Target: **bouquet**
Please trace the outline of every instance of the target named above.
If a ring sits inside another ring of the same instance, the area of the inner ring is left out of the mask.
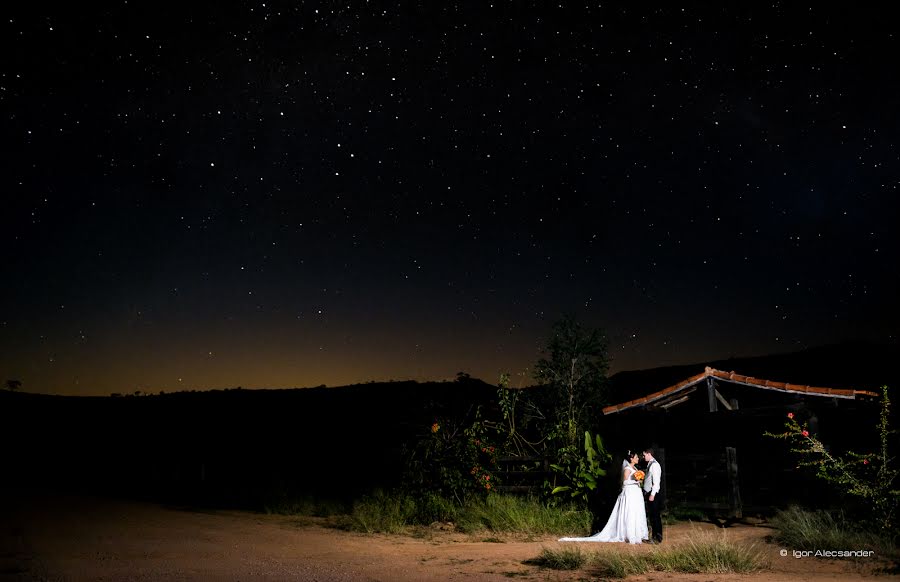
[[[642,483],[645,477],[645,473],[640,470],[636,470],[633,474],[632,478],[637,481]]]

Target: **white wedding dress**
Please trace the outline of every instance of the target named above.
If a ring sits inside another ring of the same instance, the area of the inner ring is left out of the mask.
[[[640,544],[649,537],[644,500],[639,482],[630,478],[636,470],[628,464],[624,469],[624,478],[621,491],[606,525],[600,532],[588,537],[565,537],[558,540],[561,542],[626,542],[634,544]]]

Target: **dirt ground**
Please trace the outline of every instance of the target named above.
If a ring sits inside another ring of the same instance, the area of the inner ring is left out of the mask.
[[[560,547],[554,536],[536,538],[471,536],[433,528],[419,537],[355,534],[324,527],[313,520],[238,512],[199,512],[151,504],[91,498],[32,495],[24,499],[5,496],[0,502],[0,581],[187,581],[347,581],[422,582],[456,580],[598,580],[589,570],[566,572],[547,570],[526,562],[538,556],[543,548]],[[736,541],[762,544],[771,568],[753,575],[694,575],[653,573],[632,579],[655,581],[801,582],[900,579],[896,576],[870,575],[878,560],[860,561],[782,557],[778,546],[764,543],[771,530],[761,526],[735,525],[722,531],[711,524],[682,524],[667,527],[665,546],[682,543],[696,530],[716,532]],[[653,545],[600,544],[624,552],[653,552]],[[582,544],[593,550],[596,544]]]

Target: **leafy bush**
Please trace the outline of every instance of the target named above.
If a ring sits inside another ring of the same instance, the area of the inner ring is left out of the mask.
[[[889,429],[890,403],[888,386],[883,386],[879,419],[877,424],[879,435],[879,452],[859,453],[848,451],[842,454],[834,453],[810,431],[807,423],[800,424],[793,413],[789,413],[784,433],[777,434],[766,432],[766,436],[789,441],[792,451],[800,457],[799,465],[813,469],[817,477],[830,483],[844,494],[863,501],[863,506],[871,508],[872,518],[884,535],[891,536],[895,534],[898,517],[898,501],[900,497],[900,486],[897,482],[900,471],[894,467],[889,450],[890,437],[897,432]]]
[[[404,484],[407,490],[418,495],[433,494],[453,499],[462,506],[471,495],[483,495],[496,488],[497,448],[489,439],[489,431],[480,417],[480,409],[475,409],[474,420],[446,418],[435,420],[426,433],[420,437],[406,456]]]
[[[602,477],[608,472],[603,468],[611,458],[604,448],[601,437],[597,435],[594,442],[587,430],[584,434],[584,455],[579,454],[576,450],[571,450],[567,447],[561,448],[561,462],[551,465],[552,469],[559,475],[566,484],[554,487],[551,492],[554,495],[565,493],[570,497],[580,499],[586,503],[590,494],[595,491]]]

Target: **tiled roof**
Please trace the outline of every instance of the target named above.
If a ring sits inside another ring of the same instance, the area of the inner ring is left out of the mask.
[[[878,393],[862,390],[842,389],[808,386],[755,378],[730,372],[726,372],[707,367],[704,372],[686,379],[672,386],[646,396],[606,407],[602,410],[605,415],[621,411],[638,406],[643,406],[657,402],[679,392],[683,391],[711,377],[717,378],[725,381],[763,389],[774,390],[789,393],[807,394],[817,396],[855,399],[860,396],[865,397],[878,397]]]

